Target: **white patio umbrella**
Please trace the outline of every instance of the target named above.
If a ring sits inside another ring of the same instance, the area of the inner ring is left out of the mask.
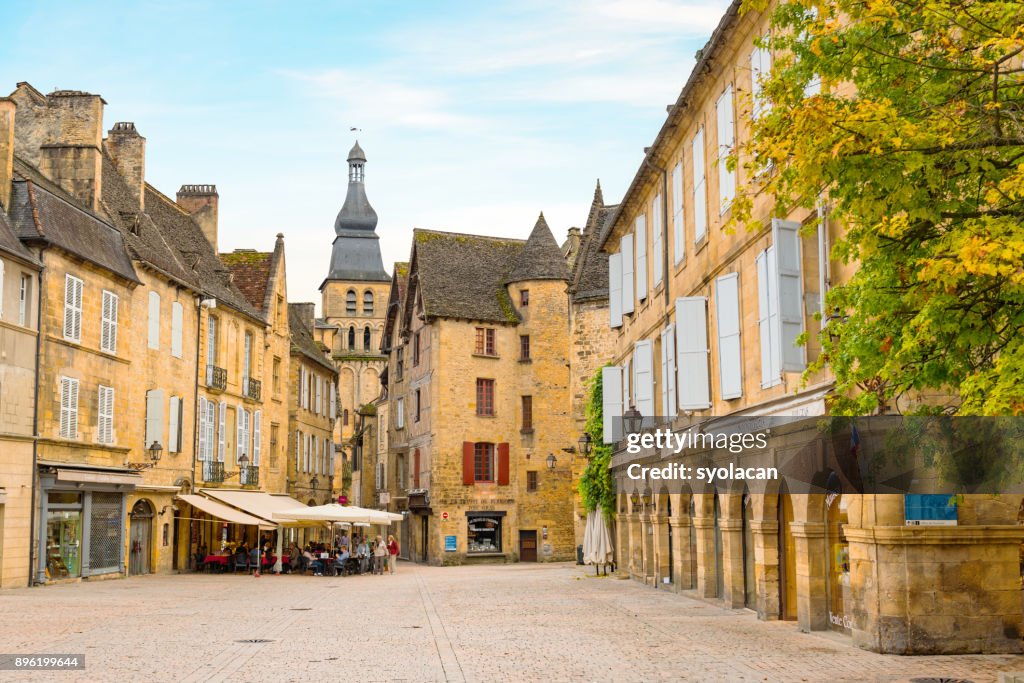
[[[353,506],[343,506],[336,503],[331,503],[324,505],[307,507],[274,513],[274,520],[304,522],[337,522],[362,523],[388,525],[394,521],[400,521],[404,518],[399,514]]]
[[[584,563],[597,565],[606,564],[612,561],[613,551],[610,535],[603,511],[595,510],[588,514],[583,545]]]

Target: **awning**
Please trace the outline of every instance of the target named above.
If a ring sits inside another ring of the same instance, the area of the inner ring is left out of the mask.
[[[193,494],[179,494],[176,498],[216,518],[227,522],[236,524],[258,526],[262,529],[274,529],[277,525],[245,513],[206,497]]]
[[[290,510],[276,513],[274,519],[280,521],[311,522],[315,521],[326,522],[341,522],[388,525],[394,521],[403,521],[403,515],[379,510],[367,509],[355,506],[342,506],[336,503],[332,503],[323,505]]]
[[[306,505],[284,494],[272,494],[261,491],[231,490],[220,489],[200,489],[200,493],[230,506],[244,511],[249,514],[260,518],[276,526],[274,513],[295,510],[299,508],[306,509]]]

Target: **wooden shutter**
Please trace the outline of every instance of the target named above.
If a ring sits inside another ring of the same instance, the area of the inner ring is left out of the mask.
[[[334,381],[332,380],[329,385],[330,399],[330,410],[329,417],[333,422],[337,417],[337,396],[336,387]]]
[[[116,353],[117,341],[118,309],[119,297],[111,292],[104,290],[102,294],[101,350],[110,353]]]
[[[635,270],[636,292],[636,297],[638,301],[644,301],[647,297],[648,272],[647,265],[647,238],[646,215],[642,214],[636,217],[635,226],[635,247],[636,265]]]
[[[153,349],[159,349],[160,313],[160,295],[154,291],[150,291],[148,297],[148,302],[149,306],[148,313],[148,348]]]
[[[236,407],[236,432],[235,455],[236,464],[240,457],[245,451],[245,411],[239,403]]]
[[[475,480],[474,471],[474,443],[466,441],[463,444],[463,485],[473,485]]]
[[[255,466],[260,465],[261,453],[261,417],[262,419],[261,410],[256,410],[253,415],[253,454],[252,459]]]
[[[668,417],[674,417],[677,412],[676,385],[677,380],[676,373],[676,337],[674,324],[670,324],[661,332],[662,366],[662,382],[663,414]]]
[[[180,451],[179,440],[181,399],[172,395],[169,404],[168,437],[168,444],[167,448],[169,453],[176,453]]]
[[[624,412],[622,398],[623,368],[618,366],[607,366],[602,368],[602,397],[603,419],[603,441],[607,444],[614,443],[622,438],[621,419]]]
[[[96,440],[100,443],[105,444],[109,444],[113,443],[113,388],[99,385],[98,390],[97,431]]]
[[[413,489],[420,489],[420,479],[421,457],[420,449],[416,448],[414,452],[413,463]],[[403,486],[404,488],[404,481]]]
[[[198,459],[202,461],[208,460],[207,454],[207,450],[209,443],[207,439],[207,419],[206,408],[207,400],[200,395],[198,403]]]
[[[710,404],[709,372],[708,359],[709,354],[707,324],[706,301],[705,297],[685,297],[676,299],[676,345],[678,400],[678,409],[683,410],[696,410],[708,408]]]
[[[774,253],[776,262],[777,292],[777,307],[780,323],[780,338],[779,349],[781,370],[800,373],[805,367],[805,349],[796,342],[803,331],[803,292],[801,274],[801,242],[799,232],[800,224],[795,222],[773,219],[772,224]]]
[[[777,326],[777,311],[773,311],[775,303],[775,295],[774,291],[775,280],[769,266],[769,261],[773,261],[774,255],[771,248],[760,253],[756,258],[756,264],[758,284],[758,321],[761,367],[761,385],[763,389],[779,383],[780,379],[775,333]]]
[[[742,396],[740,328],[738,273],[731,273],[716,279],[716,302],[720,382],[720,390],[723,399],[733,399]]]
[[[74,439],[78,437],[78,419],[79,397],[79,380],[75,379],[69,379],[68,402],[69,409],[68,430],[69,437]]]
[[[636,408],[644,418],[645,426],[653,422],[652,418],[656,415],[656,409],[654,395],[653,346],[652,340],[643,340],[635,343],[634,348],[634,370],[635,378],[634,387]]]
[[[608,262],[610,327],[615,328],[621,327],[622,323],[622,253],[609,254]]]
[[[226,440],[226,402],[220,401],[218,408],[218,443],[217,462],[225,462]]]
[[[620,247],[622,274],[621,296],[620,294],[622,314],[634,312],[634,248],[633,235],[629,234],[622,237],[620,241]]]
[[[755,120],[761,115],[770,111],[770,101],[764,96],[763,87],[763,79],[767,78],[771,68],[771,52],[765,47],[756,47],[750,55],[750,61],[752,81],[752,116]],[[768,36],[764,36],[763,40],[767,40]]]
[[[172,302],[172,330],[171,351],[173,357],[182,358],[183,352],[183,307],[181,303],[177,302]]]
[[[692,142],[693,190],[694,230],[694,237],[695,243],[699,243],[706,237],[707,221],[705,170],[705,155],[704,130],[702,126],[695,135]]]
[[[672,177],[673,219],[673,239],[674,263],[678,265],[682,260],[685,254],[684,220],[683,209],[683,169],[682,160],[674,166]]]
[[[497,481],[498,485],[508,485],[510,480],[510,466],[509,443],[497,443],[498,457],[498,466]]]
[[[629,358],[626,358],[623,367],[622,390],[623,388],[623,410],[625,411],[634,405],[633,400],[633,396],[631,392],[631,384],[633,379],[632,364],[632,353]]]
[[[146,436],[144,449],[147,449],[155,442],[159,443],[166,448],[166,443],[163,432],[163,404],[164,394],[163,390],[158,389],[154,389],[146,392]]]
[[[734,171],[728,170],[726,160],[734,144],[733,90],[729,84],[718,100],[716,107],[718,143],[718,158],[720,213],[724,213],[731,204],[735,196],[736,186],[736,176]]]
[[[654,196],[652,207],[652,265],[653,281],[655,289],[662,282],[663,278],[663,260],[664,262],[663,250],[664,242],[663,237],[662,214],[662,195],[659,193]]]
[[[81,321],[82,311],[83,281],[72,275],[66,273],[65,282],[65,301],[63,334],[65,339],[77,342],[81,342]]]

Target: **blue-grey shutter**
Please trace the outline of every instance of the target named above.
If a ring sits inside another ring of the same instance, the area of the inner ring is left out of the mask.
[[[799,233],[800,225],[796,222],[773,219],[772,225],[774,250],[776,265],[778,312],[780,323],[780,339],[781,369],[790,372],[802,372],[805,367],[805,348],[796,343],[804,328],[803,315],[803,292],[801,276],[801,242]]]
[[[716,279],[716,303],[720,380],[720,391],[723,399],[733,399],[742,396],[740,325],[738,273],[731,273]]]
[[[676,350],[678,389],[678,409],[683,410],[696,410],[708,408],[710,404],[709,369],[708,358],[709,354],[706,303],[706,297],[683,297],[676,299]]]
[[[621,309],[623,314],[634,312],[634,248],[633,235],[629,234],[622,237],[620,241],[620,247],[622,274],[621,297]]]
[[[603,442],[608,443],[614,443],[622,438],[622,425],[621,418],[624,413],[622,399],[623,368],[616,366],[606,366],[602,371]]]
[[[609,307],[610,319],[609,323],[611,328],[617,328],[622,326],[622,257],[620,253],[610,255],[608,260],[609,294]]]

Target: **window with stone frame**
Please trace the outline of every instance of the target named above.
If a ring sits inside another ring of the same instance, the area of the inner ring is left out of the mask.
[[[475,329],[475,349],[473,354],[496,357],[495,329],[479,327]]]
[[[494,379],[478,378],[476,381],[476,414],[480,416],[494,416]]]
[[[535,470],[530,470],[526,472],[527,476],[527,492],[536,492],[538,489],[538,472]]]
[[[421,390],[416,388],[414,395],[414,422],[419,422],[421,418]]]
[[[418,366],[420,361],[420,334],[418,330],[413,337],[413,356],[412,361],[414,367]]]
[[[495,481],[496,466],[495,465],[495,443],[478,442],[474,444],[474,482],[491,482]]]
[[[374,296],[371,290],[366,290],[363,295],[363,311],[364,315],[372,315],[374,311]]]
[[[529,305],[529,289],[523,289],[519,291],[520,295],[520,306],[525,307]]]
[[[531,361],[530,348],[530,335],[520,335],[520,361]]]
[[[521,432],[525,433],[529,433],[533,432],[532,415],[532,396],[528,395],[521,396],[521,407],[522,415]]]
[[[355,289],[349,289],[346,295],[346,312],[353,315],[357,313],[357,295]]]

